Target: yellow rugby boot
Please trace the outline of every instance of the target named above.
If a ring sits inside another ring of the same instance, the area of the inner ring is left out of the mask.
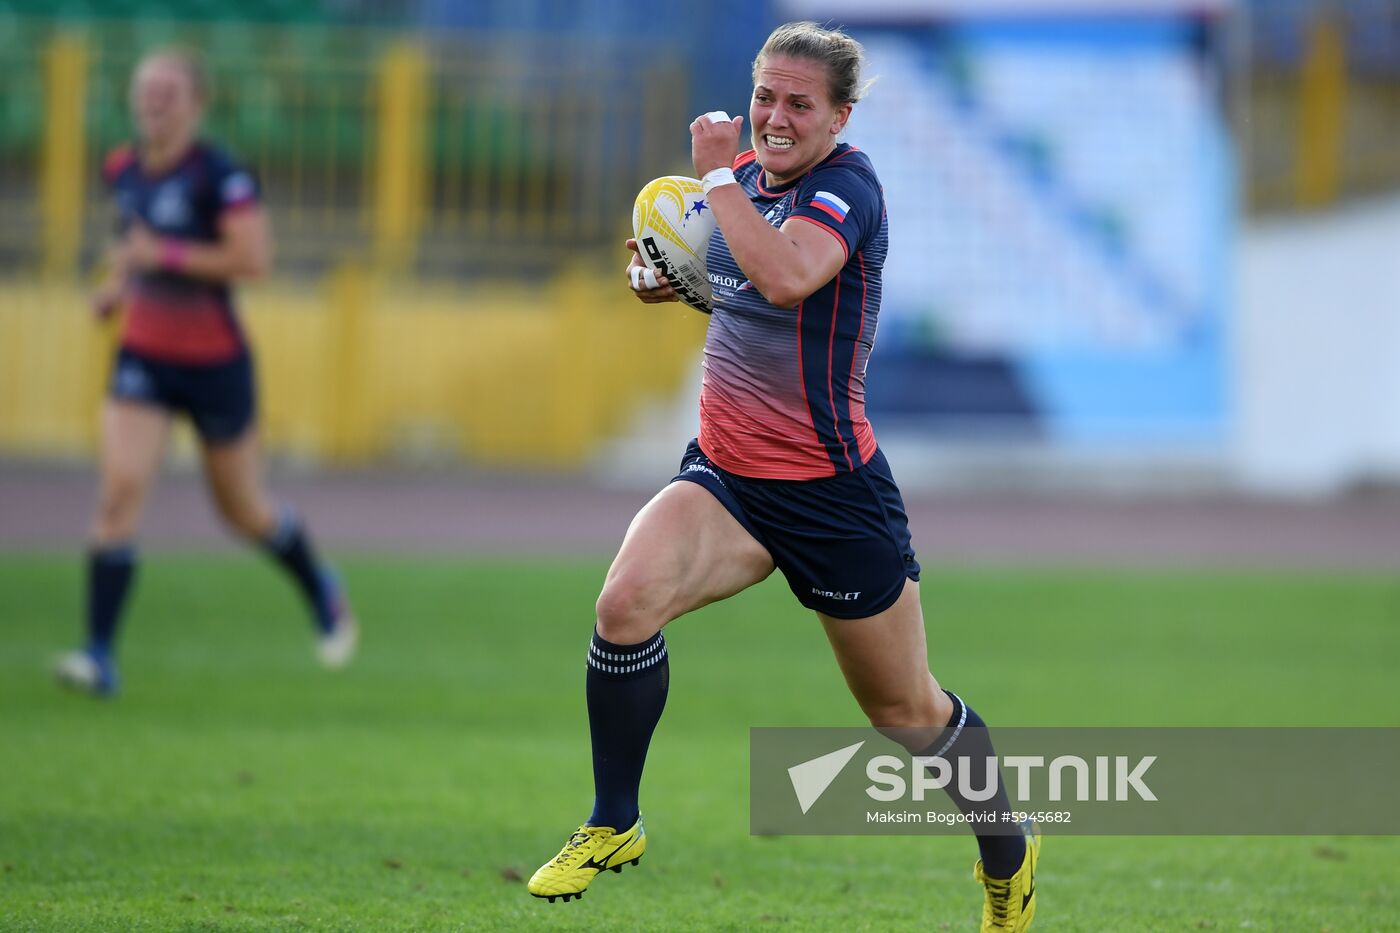
[[[1026,841],[1026,853],[1022,865],[1010,879],[997,879],[986,876],[980,858],[974,868],[974,878],[983,884],[985,892],[980,933],[1023,933],[1030,928],[1036,909],[1037,896],[1035,874],[1040,845],[1040,838],[1033,824],[1027,822],[1024,826]]]
[[[547,899],[552,903],[559,896],[566,902],[572,898],[579,898],[596,875],[603,870],[621,871],[624,864],[637,865],[646,847],[646,838],[640,815],[636,822],[623,833],[609,827],[583,825],[573,834],[556,857],[538,869],[528,882],[528,891],[533,896]]]

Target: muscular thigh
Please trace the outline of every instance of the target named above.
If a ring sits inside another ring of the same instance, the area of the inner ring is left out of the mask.
[[[108,399],[103,406],[101,418],[101,464],[104,475],[127,480],[147,481],[155,472],[163,457],[170,429],[171,417],[168,412],[152,404],[122,399]]]
[[[100,545],[125,540],[135,534],[140,512],[163,456],[170,429],[170,415],[162,409],[149,404],[118,399],[107,399],[102,410],[99,466],[100,472],[99,501],[93,529],[93,540]]]
[[[694,482],[677,481],[658,493],[634,518],[608,574],[600,604],[609,599],[623,603],[627,614],[656,617],[662,624],[706,604],[731,596],[767,577],[775,567],[771,557],[708,490]]]
[[[902,730],[892,736],[912,749],[926,747],[942,728],[951,712],[951,703],[929,671],[925,630],[919,599],[919,583],[908,579],[895,604],[874,616],[862,619],[841,618],[818,613],[849,689],[874,725]]]
[[[203,465],[210,492],[221,514],[238,529],[249,534],[262,535],[271,531],[276,519],[274,508],[263,482],[258,431],[250,427],[236,440],[218,444],[204,444],[202,448]]]

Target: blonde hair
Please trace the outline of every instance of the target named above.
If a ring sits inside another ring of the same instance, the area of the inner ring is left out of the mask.
[[[862,45],[839,28],[826,28],[813,21],[799,21],[781,25],[772,32],[758,53],[753,63],[754,80],[766,60],[777,57],[785,57],[810,60],[824,65],[828,73],[828,90],[832,102],[837,105],[859,102],[870,84],[861,84],[861,71],[864,61],[864,50]]]
[[[137,65],[137,69],[148,62],[159,60],[171,62],[183,71],[188,79],[195,97],[201,103],[207,103],[212,91],[211,83],[208,70],[201,55],[195,50],[185,46],[173,45],[155,49],[143,55]]]

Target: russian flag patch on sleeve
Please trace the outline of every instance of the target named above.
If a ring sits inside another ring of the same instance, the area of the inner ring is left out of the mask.
[[[812,199],[811,206],[831,216],[838,222],[843,222],[851,208],[844,200],[829,191],[818,191]]]

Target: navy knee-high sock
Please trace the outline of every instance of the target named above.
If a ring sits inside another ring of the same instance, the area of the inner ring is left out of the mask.
[[[963,814],[1007,811],[1011,809],[1003,780],[998,772],[997,791],[989,800],[973,801],[964,796],[959,785],[958,758],[967,758],[974,775],[982,775],[984,760],[996,757],[986,724],[971,707],[950,691],[945,691],[954,703],[953,713],[943,733],[924,755],[944,758],[952,767],[952,778],[945,789]],[[976,837],[984,870],[992,878],[1009,878],[1020,868],[1025,856],[1026,844],[1024,836],[1019,833],[1000,835],[979,833]],[[985,781],[979,778],[970,781],[971,789],[985,788]]]
[[[650,740],[664,708],[669,684],[669,668],[666,645],[660,632],[641,644],[615,645],[601,638],[595,630],[588,654],[586,690],[592,748],[595,802],[588,824],[624,830],[637,821],[639,785]]]
[[[95,547],[88,553],[87,568],[87,619],[88,649],[95,655],[106,657],[112,653],[122,612],[135,573],[136,557],[134,548],[129,543]]]
[[[331,631],[335,621],[330,582],[317,556],[309,535],[296,513],[290,509],[282,508],[277,526],[259,542],[293,579],[312,610],[316,626],[322,633]]]

